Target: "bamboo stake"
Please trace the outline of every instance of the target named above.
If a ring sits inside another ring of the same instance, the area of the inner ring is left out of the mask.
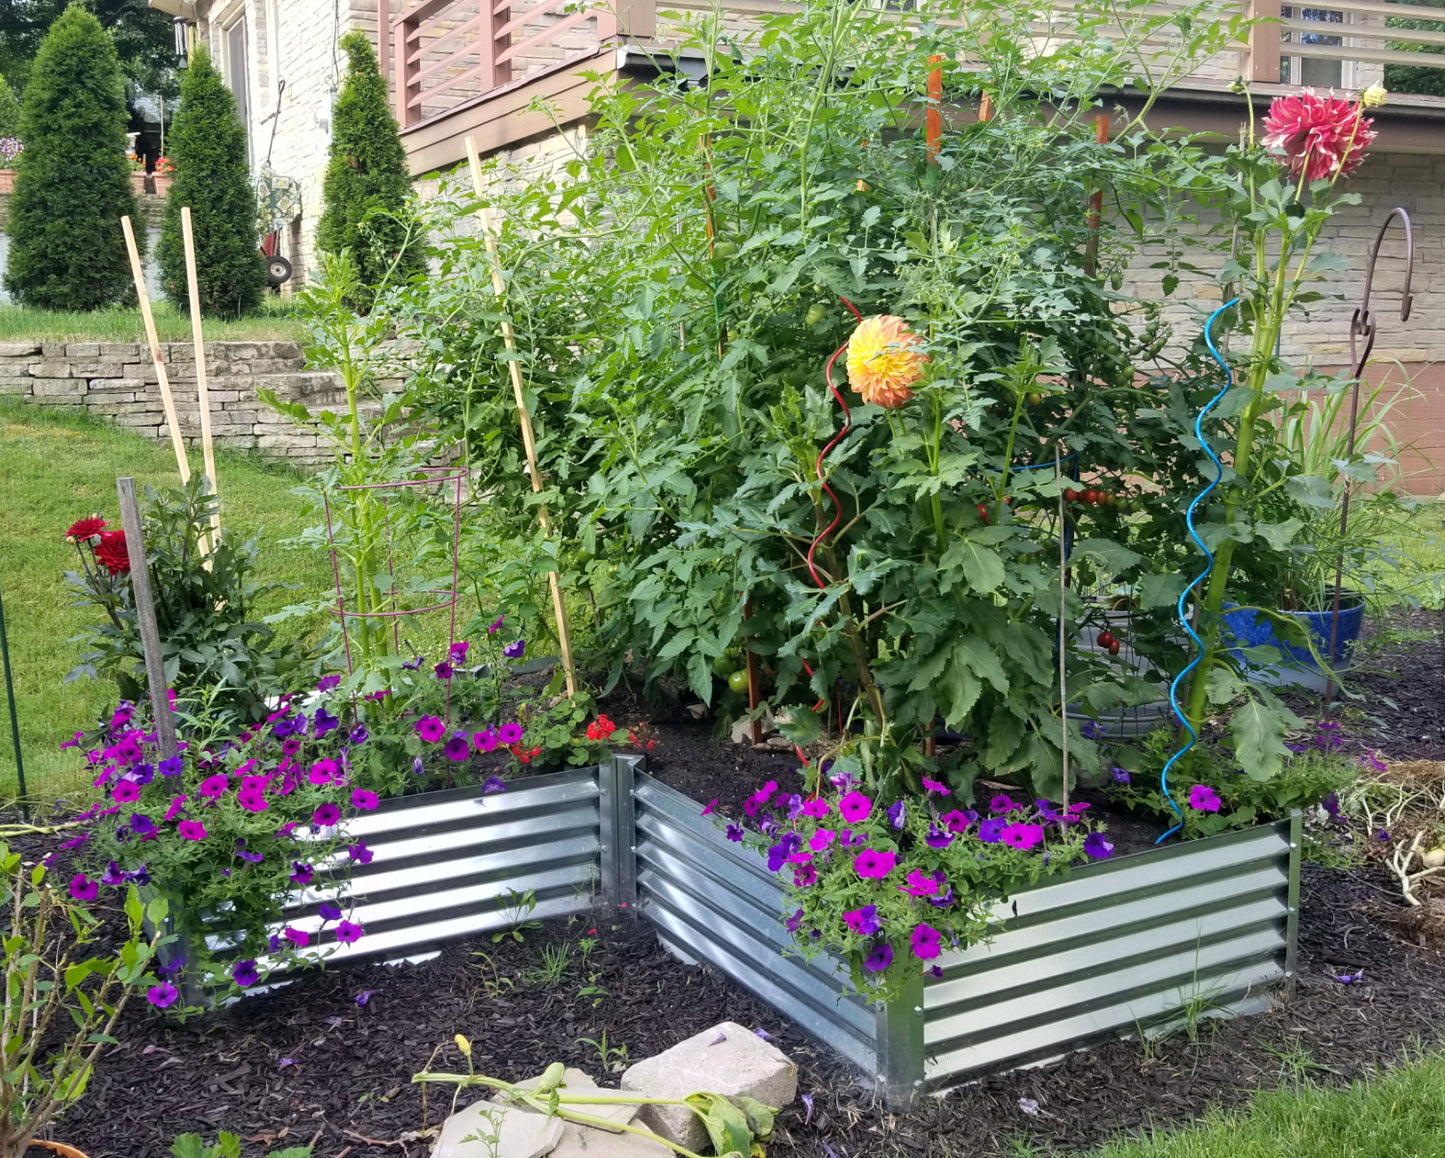
[[[520,364],[514,356],[507,362],[519,419],[533,493],[541,493],[543,485],[538,465],[534,433],[530,415],[526,404]],[[571,645],[568,618],[557,570],[547,572],[568,694],[575,695],[578,687]],[[505,294],[506,285],[498,257],[498,247],[489,208],[483,204],[480,217],[494,290],[500,300]],[[467,136],[465,144],[475,194],[480,200],[483,190],[479,156],[473,138]],[[514,355],[517,348],[514,330],[509,320],[502,320],[501,328],[504,345],[508,353]],[[539,507],[539,521],[545,535],[551,536],[550,523],[545,507]]]
[[[1058,626],[1059,676],[1061,703],[1061,748],[1062,778],[1061,807],[1066,810],[1069,802],[1068,717],[1065,655],[1066,641],[1065,623],[1066,619],[1066,580],[1067,560],[1065,522],[1065,504],[1063,496],[1060,446],[1056,443],[1055,453],[1056,463],[1056,484],[1058,491],[1060,563],[1060,611]]]
[[[130,217],[122,217],[122,227],[126,243],[139,304],[151,353],[158,378],[159,388],[182,484],[189,482],[190,469],[156,329],[150,301],[145,284],[144,273]]]
[[[181,216],[195,359],[196,363],[201,434],[205,471],[211,494],[216,500],[213,509],[209,551],[218,546],[220,529],[219,490],[212,437],[206,363],[199,297],[194,238],[189,206],[181,208]]]

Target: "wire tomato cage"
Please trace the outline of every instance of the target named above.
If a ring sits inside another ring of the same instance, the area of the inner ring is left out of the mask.
[[[355,671],[349,621],[356,620],[364,627],[370,621],[390,621],[394,654],[402,654],[401,622],[406,617],[447,610],[449,619],[448,651],[455,642],[456,610],[459,600],[458,561],[463,484],[468,476],[464,467],[417,467],[408,474],[419,476],[376,483],[337,487],[337,493],[347,495],[371,495],[379,503],[382,515],[380,530],[385,549],[386,568],[390,579],[386,593],[390,605],[383,610],[353,610],[348,608],[341,577],[330,494],[323,492],[328,542],[336,590],[336,601],[332,611],[339,619],[349,676]],[[416,607],[401,606],[395,574],[395,523],[389,503],[415,488],[444,490],[449,486],[453,489],[451,497],[453,532],[451,555],[451,582],[449,588],[420,588],[421,594],[438,599]],[[445,719],[450,724],[450,701],[451,681],[447,679]]]

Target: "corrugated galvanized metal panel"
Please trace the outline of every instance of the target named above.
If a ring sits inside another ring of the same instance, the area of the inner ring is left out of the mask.
[[[926,1073],[929,1085],[942,1085],[971,1073],[1040,1061],[1093,1040],[1166,1019],[1191,1003],[1243,1013],[1269,1004],[1269,991],[1286,979],[1298,866],[1297,833],[1288,820],[1276,824],[1184,843],[1078,869],[1062,880],[1023,892],[996,912],[1007,920],[992,942],[942,957],[943,978],[927,980],[924,988]]]
[[[600,830],[598,768],[513,781],[504,792],[485,794],[472,787],[384,801],[375,811],[348,820],[344,828],[349,839],[363,840],[375,855],[368,865],[356,865],[337,901],[367,933],[352,945],[326,944],[323,955],[332,962],[405,956],[448,940],[503,928],[517,920],[563,916],[590,908],[599,877]],[[318,904],[337,896],[320,872],[314,885],[288,897],[284,923],[311,932],[321,929]],[[536,907],[520,913],[516,899],[531,893]]]
[[[687,955],[709,963],[871,1074],[876,1073],[878,1021],[875,1011],[856,997],[843,998],[845,972],[834,959],[821,957],[809,963],[783,954],[792,942],[780,920],[784,891],[757,855],[727,841],[709,820],[700,816],[698,804],[646,775],[637,774],[634,788],[638,896],[642,911],[665,939]]]

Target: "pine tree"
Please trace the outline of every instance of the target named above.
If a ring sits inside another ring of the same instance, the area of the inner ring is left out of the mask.
[[[317,246],[332,253],[349,251],[358,270],[362,299],[350,304],[365,311],[383,279],[396,282],[423,270],[425,260],[420,237],[413,234],[409,205],[411,185],[398,127],[387,101],[386,87],[369,37],[359,29],[344,36],[339,44],[349,56],[348,73],[333,111],[332,141],[324,186],[324,211],[318,226]]]
[[[0,138],[14,138],[19,136],[20,128],[20,105],[5,77],[0,74]]]
[[[120,222],[121,216],[137,214],[126,151],[128,117],[115,48],[95,17],[74,3],[56,21],[41,44],[23,102],[20,129],[24,149],[19,158],[8,227],[12,240],[4,283],[24,306],[64,310],[90,310],[134,299],[134,290]],[[137,241],[144,244],[145,229],[138,229]]]
[[[182,207],[190,206],[196,254],[197,281],[202,311],[210,315],[237,316],[257,309],[266,284],[264,265],[258,249],[257,201],[248,170],[246,132],[238,117],[235,98],[212,63],[205,46],[197,46],[181,80],[181,97],[167,141],[169,156],[176,168],[169,194],[157,254],[167,295],[183,310],[190,309],[181,218]]]

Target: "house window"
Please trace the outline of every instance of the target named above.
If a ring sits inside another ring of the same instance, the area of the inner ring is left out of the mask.
[[[1325,89],[1342,87],[1345,83],[1345,62],[1341,60],[1287,55],[1288,49],[1282,48],[1280,83],[1302,85]],[[1282,6],[1281,13],[1282,18],[1339,26],[1346,24],[1343,12],[1336,10]],[[1325,31],[1323,27],[1319,33],[1287,30],[1280,36],[1283,43],[1337,47],[1343,46],[1344,42],[1342,35]]]
[[[249,103],[249,75],[247,51],[247,29],[243,12],[231,23],[222,27],[224,70],[226,79],[235,97],[239,117],[243,126],[250,130]]]

